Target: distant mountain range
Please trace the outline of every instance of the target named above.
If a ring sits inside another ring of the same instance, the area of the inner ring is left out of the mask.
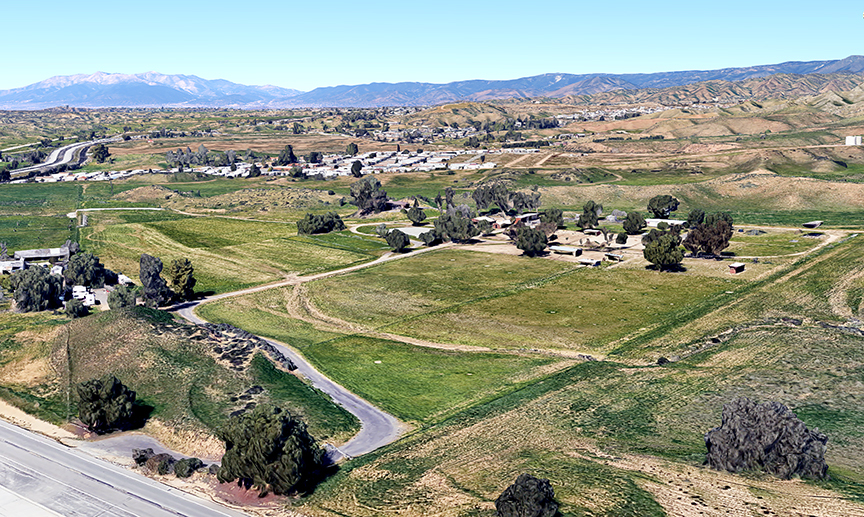
[[[841,60],[798,62],[703,71],[682,71],[645,74],[546,74],[510,80],[471,80],[442,84],[410,82],[324,87],[305,92],[273,86],[247,86],[223,80],[206,80],[192,75],[168,75],[151,72],[139,74],[113,74],[100,72],[90,75],[59,76],[18,89],[0,91],[0,109],[40,109],[66,105],[78,107],[206,107],[259,108],[317,107],[361,107],[433,105],[461,101],[484,101],[497,99],[547,97],[555,98],[576,97],[616,92],[624,99],[640,90],[659,90],[701,83],[732,84],[736,92],[719,97],[745,97],[751,89],[789,88],[789,92],[820,93],[849,85],[840,75],[864,73],[864,56],[851,56]],[[788,79],[741,86],[740,82],[772,76],[778,74],[792,74],[811,77],[804,86],[791,85]],[[715,96],[708,90],[696,88],[700,93],[697,98],[710,102]],[[813,78],[812,73],[832,78]]]

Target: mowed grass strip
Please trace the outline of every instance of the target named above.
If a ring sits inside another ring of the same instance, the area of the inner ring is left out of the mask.
[[[444,249],[363,269],[349,274],[309,283],[310,297],[314,305],[329,315],[352,322],[375,326],[388,325],[402,318],[411,317],[442,309],[480,297],[542,279],[572,269],[571,264],[546,260],[534,260],[523,257]]]
[[[140,255],[146,253],[159,257],[166,266],[174,259],[188,258],[194,264],[198,292],[227,292],[245,287],[271,282],[283,278],[290,273],[303,274],[331,270],[369,260],[375,257],[365,252],[331,246],[323,246],[313,241],[295,240],[293,227],[285,224],[243,221],[220,218],[190,218],[181,220],[102,226],[84,230],[83,247],[100,257],[107,266],[135,278],[137,274]]]
[[[527,357],[510,354],[470,353],[419,347],[386,340],[356,336],[346,337],[315,344],[302,349],[305,356],[323,373],[338,383],[403,420],[422,422],[430,422],[482,400],[512,389],[529,379],[544,374],[545,368],[555,360],[547,357]]]
[[[508,349],[526,348],[592,350],[605,351],[607,343],[630,333],[666,320],[689,307],[730,288],[738,282],[685,274],[674,274],[616,268],[612,270],[582,269],[556,278],[534,288],[522,289],[407,320],[388,326],[386,330],[407,336],[434,341]]]

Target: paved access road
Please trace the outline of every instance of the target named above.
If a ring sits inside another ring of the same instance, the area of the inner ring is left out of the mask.
[[[373,451],[396,440],[402,432],[402,425],[395,417],[379,409],[328,378],[317,370],[295,351],[281,343],[262,338],[274,346],[297,366],[297,370],[311,382],[313,386],[330,396],[332,400],[357,417],[361,424],[361,431],[336,451],[331,451],[329,456],[333,462],[344,456],[353,457]],[[196,324],[207,323],[192,312],[201,301],[193,301],[176,308],[176,312],[185,319]]]
[[[329,395],[333,401],[341,405],[360,420],[361,431],[336,451],[329,455],[334,461],[343,456],[357,456],[371,452],[398,439],[405,428],[398,419],[369,403],[328,378],[318,371],[294,350],[282,343],[264,338],[294,362],[299,372],[309,379],[314,387]],[[433,247],[402,254],[389,253],[373,261],[333,271],[298,277],[294,277],[275,283],[212,296],[199,300],[183,303],[169,308],[189,322],[200,325],[206,322],[193,313],[196,306],[206,302],[291,285],[298,285],[315,280],[342,274],[394,260],[448,247],[452,242]]]
[[[17,512],[24,507],[40,507],[47,510],[32,516],[51,515],[90,517],[249,517],[242,513],[167,486],[121,467],[90,457],[86,453],[65,447],[52,440],[0,420],[0,486],[6,489],[5,495],[18,497],[0,497],[0,515],[31,517]]]

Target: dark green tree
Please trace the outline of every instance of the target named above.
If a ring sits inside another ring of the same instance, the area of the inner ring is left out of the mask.
[[[667,270],[676,269],[680,264],[683,259],[683,250],[680,248],[681,240],[680,236],[675,232],[662,232],[655,238],[646,244],[643,253],[644,258],[656,266],[662,271]]]
[[[291,145],[286,145],[279,155],[275,163],[280,166],[285,166],[299,162],[295,154]]]
[[[360,214],[377,213],[382,211],[388,203],[388,199],[385,191],[379,190],[381,185],[377,178],[371,175],[365,177],[351,185],[351,203],[358,207]]]
[[[563,211],[558,208],[550,208],[540,213],[540,221],[544,223],[548,223],[552,224],[557,228],[564,227],[563,215]]]
[[[478,235],[480,231],[472,221],[470,217],[465,216],[461,211],[455,210],[448,210],[439,217],[434,223],[436,235],[443,240],[450,240],[456,242],[464,242],[469,240]]]
[[[655,218],[668,219],[672,211],[676,211],[679,205],[679,201],[675,198],[669,195],[659,195],[650,199],[647,209],[652,213]]]
[[[112,376],[107,382],[95,379],[81,383],[77,386],[79,418],[89,430],[100,434],[115,429],[123,429],[131,423],[136,393],[121,383],[117,378]]]
[[[410,245],[410,238],[404,233],[397,230],[392,230],[387,233],[385,239],[392,250],[396,252],[401,252]]]
[[[85,306],[81,300],[75,299],[71,299],[66,303],[66,307],[64,312],[69,318],[75,319],[89,315],[89,308]]]
[[[347,145],[346,150],[346,154],[353,156],[357,155],[359,151],[358,145],[356,143],[352,142]]]
[[[110,155],[108,148],[103,144],[98,144],[92,148],[92,153],[94,160],[98,163],[103,163]]]
[[[524,255],[531,257],[537,256],[543,252],[547,246],[548,242],[546,234],[539,230],[525,226],[518,229],[516,239],[516,247],[522,250]]]
[[[168,271],[168,279],[171,286],[177,297],[182,300],[190,300],[194,298],[194,287],[198,281],[194,277],[194,268],[189,260],[185,258],[183,259],[173,259]]]
[[[442,240],[438,234],[436,233],[434,229],[430,229],[432,230],[420,234],[419,239],[423,242],[425,246],[430,247],[439,244]]]
[[[198,458],[192,458],[186,458],[178,460],[174,465],[174,474],[179,478],[187,478],[206,465]]]
[[[510,197],[510,202],[515,210],[519,213],[535,210],[540,207],[540,192],[534,192],[530,193],[522,192],[513,192]]]
[[[554,491],[548,479],[539,479],[524,473],[495,500],[496,517],[553,517],[559,514],[558,509],[559,505],[555,500]]]
[[[82,285],[92,287],[100,288],[104,286],[106,273],[104,266],[100,263],[99,258],[88,252],[82,252],[74,255],[69,259],[64,275],[67,285]]]
[[[162,261],[158,258],[146,254],[142,254],[139,263],[139,278],[142,284],[143,291],[142,298],[147,306],[153,308],[157,308],[166,304],[173,298],[173,293],[170,289],[165,281],[160,275],[163,269]]]
[[[363,169],[362,163],[358,160],[357,160],[352,163],[351,170],[351,172],[354,177],[358,178],[362,177],[362,167]]]
[[[687,219],[687,225],[691,228],[703,223],[705,218],[705,212],[700,209],[694,209],[689,212]]]
[[[598,223],[598,208],[601,213],[602,211],[602,206],[598,205],[594,202],[590,200],[583,205],[583,211],[577,222],[577,226],[583,229],[594,228]]]
[[[634,211],[630,211],[623,222],[623,228],[628,235],[637,235],[642,233],[643,229],[647,227],[647,224],[644,218],[640,213]]]
[[[616,244],[622,245],[627,243],[628,235],[627,233],[618,233],[616,237]]]
[[[335,212],[331,211],[323,215],[319,215],[308,213],[302,219],[297,222],[298,233],[307,235],[332,232],[347,229],[340,216]]]
[[[280,495],[307,492],[320,480],[324,465],[325,453],[309,433],[304,422],[278,407],[259,405],[250,412],[231,418],[220,433],[226,448],[217,477],[221,483],[237,480],[260,491],[262,496],[270,492]]]
[[[10,285],[14,292],[15,306],[19,312],[34,312],[52,309],[60,306],[63,293],[62,280],[59,276],[51,275],[46,268],[34,267],[11,274]]]
[[[4,169],[0,169],[0,183],[7,182],[11,181],[11,174],[8,169],[2,168]]]
[[[304,156],[307,163],[321,163],[323,159],[323,154],[317,151],[313,151]]]
[[[116,310],[124,308],[133,307],[136,305],[137,295],[137,291],[126,286],[119,286],[108,295],[108,305],[111,310]]]
[[[261,175],[261,171],[257,164],[258,163],[253,163],[250,169],[247,177],[249,178],[253,178],[260,177]]]
[[[715,212],[717,213],[706,214],[704,221],[704,224],[711,226],[715,226],[719,220],[725,221],[731,229],[733,225],[733,219],[731,215],[727,212]]]
[[[412,223],[415,226],[421,225],[426,218],[427,217],[424,210],[415,205],[407,210],[406,214],[408,218]]]

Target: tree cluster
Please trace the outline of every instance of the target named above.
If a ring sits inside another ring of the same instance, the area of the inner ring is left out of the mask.
[[[322,215],[307,213],[302,219],[297,222],[298,233],[307,235],[332,232],[347,229],[340,216],[335,212],[332,211]]]
[[[714,256],[719,255],[722,250],[728,247],[732,234],[732,217],[726,213],[717,213],[704,216],[703,221],[690,227],[682,244],[686,250],[695,255],[707,255]]]
[[[540,205],[540,194],[536,192],[532,193],[518,192],[511,192],[507,189],[506,185],[500,182],[495,182],[490,184],[480,185],[472,194],[472,199],[474,200],[478,210],[486,210],[494,205],[504,212],[508,212],[512,209],[520,213],[531,210],[536,210]]]
[[[261,492],[262,496],[270,492],[280,495],[309,491],[320,479],[323,472],[325,454],[308,432],[306,424],[280,408],[260,405],[251,411],[231,418],[219,434],[224,441],[226,450],[216,477],[221,483],[237,480],[248,487],[253,487]]]
[[[109,293],[107,300],[109,308],[112,310],[116,310],[124,308],[133,307],[136,305],[137,297],[137,291],[126,286],[119,286]]]
[[[443,241],[465,242],[480,234],[480,230],[473,222],[470,212],[466,214],[465,210],[461,210],[456,207],[451,207],[434,221],[434,231],[437,238]]]
[[[292,145],[286,145],[280,153],[277,158],[275,163],[279,166],[286,166],[292,164],[298,163],[298,159],[294,153]]]
[[[103,144],[98,144],[92,148],[92,155],[94,159],[97,163],[104,163],[105,161],[110,155],[108,148]]]
[[[176,298],[183,300],[190,300],[194,298],[194,287],[198,281],[194,277],[194,268],[188,259],[185,258],[181,259],[173,259],[168,271],[168,280],[172,288]]]

